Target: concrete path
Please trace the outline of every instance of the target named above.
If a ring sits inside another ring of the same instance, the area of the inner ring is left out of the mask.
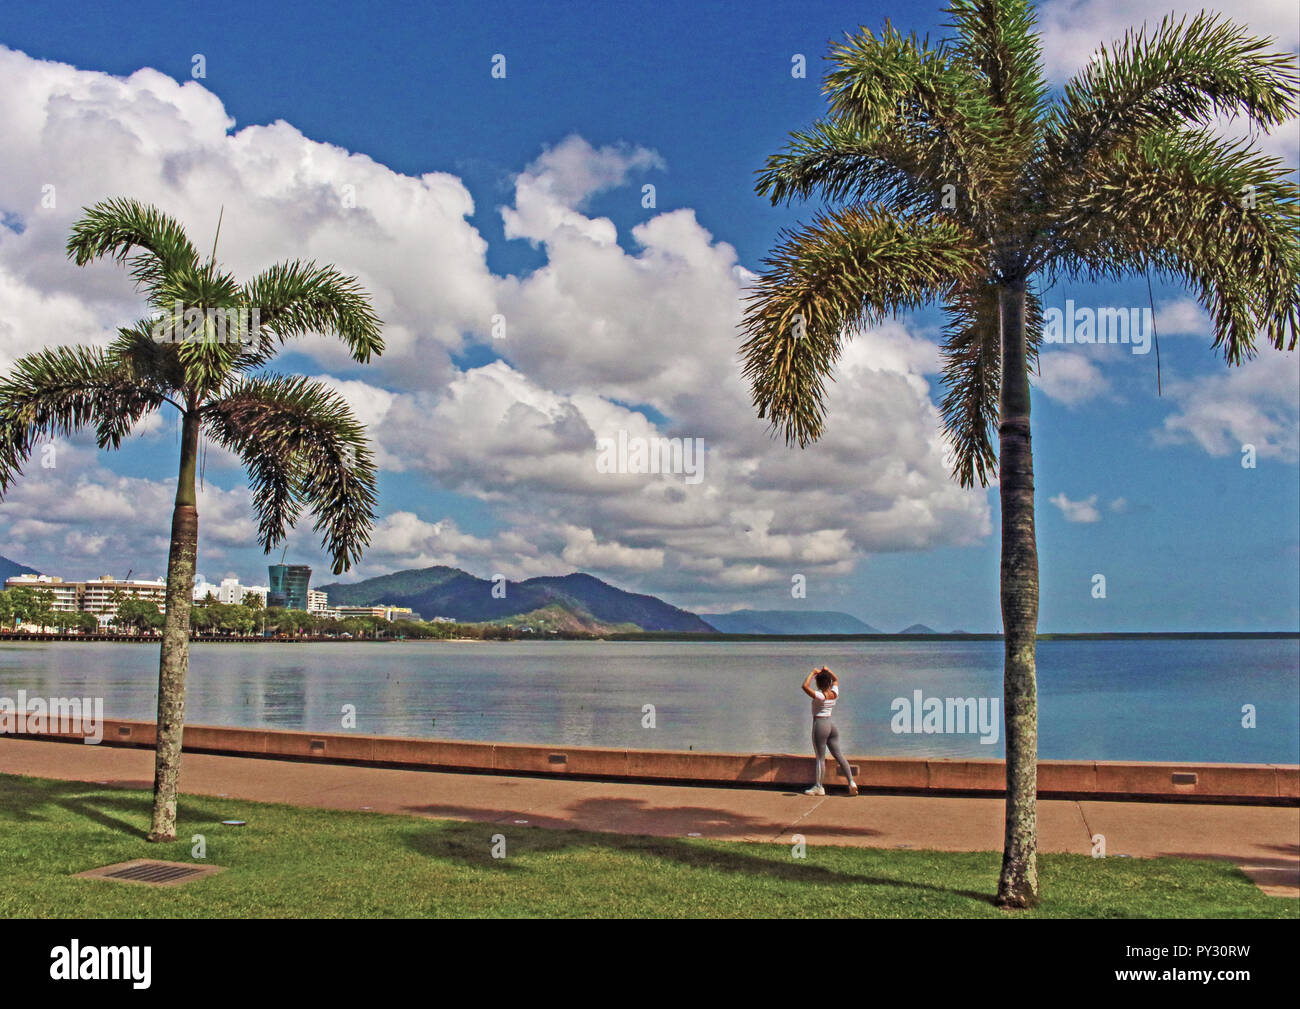
[[[791,843],[797,833],[809,843],[963,851],[996,851],[1002,848],[1003,806],[1002,799],[875,795],[810,797],[791,790],[641,784],[418,771],[295,762],[189,753],[184,756],[181,785],[183,793],[348,810],[363,810],[478,822],[638,834]],[[1265,891],[1277,896],[1300,896],[1300,808],[1102,801],[1042,800],[1039,804],[1039,851],[1090,854],[1094,835],[1104,835],[1107,856],[1220,858],[1240,865]],[[143,789],[152,788],[153,751],[0,737],[0,772]]]

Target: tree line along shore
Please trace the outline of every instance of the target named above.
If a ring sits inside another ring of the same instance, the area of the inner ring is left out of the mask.
[[[390,621],[379,616],[332,617],[301,610],[263,606],[257,594],[248,593],[243,603],[223,604],[212,597],[192,603],[190,611],[190,633],[193,640],[244,641],[287,640],[384,640],[415,639],[507,640],[537,637],[582,637],[562,630],[440,620],[398,619]],[[159,641],[165,618],[157,603],[121,594],[107,614],[55,609],[54,595],[47,590],[25,587],[0,590],[0,638],[30,640]]]

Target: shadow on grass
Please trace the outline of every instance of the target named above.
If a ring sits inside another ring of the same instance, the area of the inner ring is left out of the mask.
[[[508,825],[516,818],[527,819],[528,826],[598,832],[633,833],[654,836],[679,837],[692,831],[706,835],[724,835],[717,839],[773,840],[799,831],[788,826],[793,812],[775,819],[706,806],[658,806],[638,798],[593,797],[574,800],[562,816],[549,816],[532,812],[440,803],[401,807],[405,813],[438,818],[502,823]],[[842,826],[818,823],[804,828],[808,834],[858,840],[879,836],[882,831],[863,825]]]
[[[147,828],[152,812],[152,796],[136,796],[126,790],[152,789],[152,783],[126,782],[109,785],[87,782],[28,778],[0,775],[0,819],[20,823],[46,822],[48,818],[40,813],[43,807],[53,806],[112,831],[141,839],[147,837]],[[206,808],[195,806],[195,798],[181,795],[181,813],[185,820],[220,819],[219,815]]]
[[[721,850],[705,842],[673,837],[594,833],[580,830],[496,822],[448,822],[405,831],[404,840],[410,849],[423,856],[507,874],[530,871],[516,856],[524,855],[573,853],[601,849],[641,855],[695,869],[809,885],[848,885],[884,887],[964,898],[983,905],[993,905],[993,894],[903,879],[840,871],[790,857],[787,844],[772,842],[774,857],[770,858],[737,850]],[[491,852],[497,834],[505,838],[507,858],[493,858]]]

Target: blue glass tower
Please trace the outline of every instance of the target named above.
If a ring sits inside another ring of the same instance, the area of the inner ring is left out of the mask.
[[[269,578],[268,606],[276,606],[298,610],[308,610],[308,590],[312,569],[306,565],[292,565],[276,564],[268,566]]]

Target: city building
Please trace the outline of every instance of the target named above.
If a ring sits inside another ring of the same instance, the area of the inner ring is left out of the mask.
[[[269,590],[268,586],[248,586],[241,584],[237,578],[225,578],[217,585],[207,581],[196,581],[193,591],[193,601],[200,604],[211,594],[218,602],[229,605],[244,604],[246,598],[250,593],[260,597],[263,607],[267,604]]]
[[[339,618],[344,619],[351,617],[370,617],[381,618],[390,622],[399,619],[411,619],[414,611],[408,607],[400,607],[381,605],[368,606],[340,606],[335,608]]]
[[[80,601],[79,609],[96,615],[102,622],[112,618],[116,612],[120,599],[133,598],[155,603],[161,612],[165,612],[166,583],[163,579],[147,580],[119,580],[109,575],[103,575],[98,579],[77,583]]]
[[[240,583],[237,578],[228,578],[222,580],[216,594],[219,602],[230,605],[236,605],[243,604],[246,596],[250,593],[260,595],[264,606],[269,592],[268,587],[252,586],[245,586]]]
[[[291,565],[277,564],[268,566],[269,578],[267,606],[275,606],[298,610],[307,610],[309,585],[312,569],[306,565]]]
[[[25,574],[6,579],[4,584],[5,590],[21,587],[50,591],[54,598],[51,609],[60,612],[75,612],[79,610],[77,583],[63,581],[61,577]]]
[[[135,598],[155,603],[161,612],[165,612],[166,585],[164,580],[119,580],[109,575],[86,581],[65,581],[61,577],[42,575],[21,575],[5,579],[5,589],[22,587],[50,591],[54,598],[52,610],[62,612],[84,611],[96,615],[101,623],[108,621],[115,615],[120,599]]]
[[[307,611],[314,614],[322,614],[329,608],[327,592],[309,589],[307,593]]]

